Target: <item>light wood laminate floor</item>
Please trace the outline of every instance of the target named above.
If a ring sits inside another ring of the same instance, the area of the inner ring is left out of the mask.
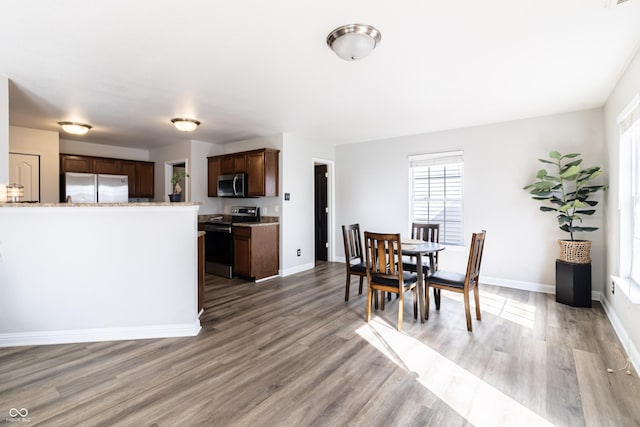
[[[473,321],[473,333],[467,333],[461,299],[443,291],[441,311],[432,308],[430,320],[422,324],[413,318],[411,301],[406,303],[404,332],[395,331],[398,303],[394,298],[383,311],[374,310],[371,324],[364,321],[366,295],[357,295],[357,279],[348,303],[344,302],[344,264],[325,263],[310,271],[257,284],[208,276],[202,330],[197,337],[9,348],[0,349],[0,423],[17,425],[9,415],[10,408],[28,408],[28,425],[59,426],[392,426],[525,426],[640,426],[639,385],[637,374],[607,373],[606,368],[624,366],[624,352],[598,302],[590,309],[578,309],[555,303],[554,296],[484,285],[479,290],[483,321]]]

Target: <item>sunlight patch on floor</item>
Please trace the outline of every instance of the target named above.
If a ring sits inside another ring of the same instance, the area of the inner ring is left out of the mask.
[[[487,312],[496,316],[500,317],[533,330],[536,311],[535,306],[497,295],[488,293],[481,293],[480,300],[481,312]],[[451,299],[463,305],[463,295],[450,292],[442,292],[442,298],[446,298]],[[472,316],[475,316],[475,305],[472,295],[470,295],[470,304],[472,308]]]
[[[475,426],[554,426],[542,417],[441,355],[419,341],[389,326],[380,319],[373,318],[369,323],[357,329],[357,333],[396,364],[415,375],[418,381],[450,407]]]

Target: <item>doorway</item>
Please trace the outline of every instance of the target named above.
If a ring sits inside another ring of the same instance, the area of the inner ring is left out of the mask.
[[[328,197],[327,193],[328,187],[328,168],[326,164],[316,164],[314,167],[314,223],[315,261],[328,261]]]

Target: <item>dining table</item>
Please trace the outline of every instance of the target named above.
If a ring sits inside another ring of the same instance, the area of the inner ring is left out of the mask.
[[[427,255],[429,258],[430,273],[435,271],[435,254],[445,249],[444,244],[416,239],[401,239],[401,251],[402,255],[411,256],[416,256],[416,267],[418,279],[418,292],[420,319],[421,323],[424,323],[426,314],[425,309],[425,280],[423,272],[423,256]]]

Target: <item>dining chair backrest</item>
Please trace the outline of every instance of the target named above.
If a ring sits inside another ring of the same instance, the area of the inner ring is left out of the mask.
[[[485,229],[478,233],[473,233],[470,249],[466,274],[466,278],[464,286],[467,289],[478,284],[484,244],[486,233]]]
[[[400,234],[385,234],[381,233],[365,232],[366,263],[367,267],[367,272],[369,281],[373,280],[377,277],[388,279],[398,278],[402,277],[402,262],[398,263],[398,259],[401,249]]]
[[[359,224],[346,225],[342,225],[345,257],[345,261],[350,264],[352,264],[354,260],[357,263],[364,263],[364,259],[362,247],[360,228]]]
[[[426,223],[421,223],[413,222],[412,227],[411,235],[412,239],[417,239],[426,241],[440,243],[440,224]],[[434,261],[434,266],[437,271],[439,261],[439,252],[437,252],[433,255]]]
[[[411,235],[412,239],[416,239],[433,242],[440,242],[440,224],[416,223],[415,221],[412,225],[412,230]]]

